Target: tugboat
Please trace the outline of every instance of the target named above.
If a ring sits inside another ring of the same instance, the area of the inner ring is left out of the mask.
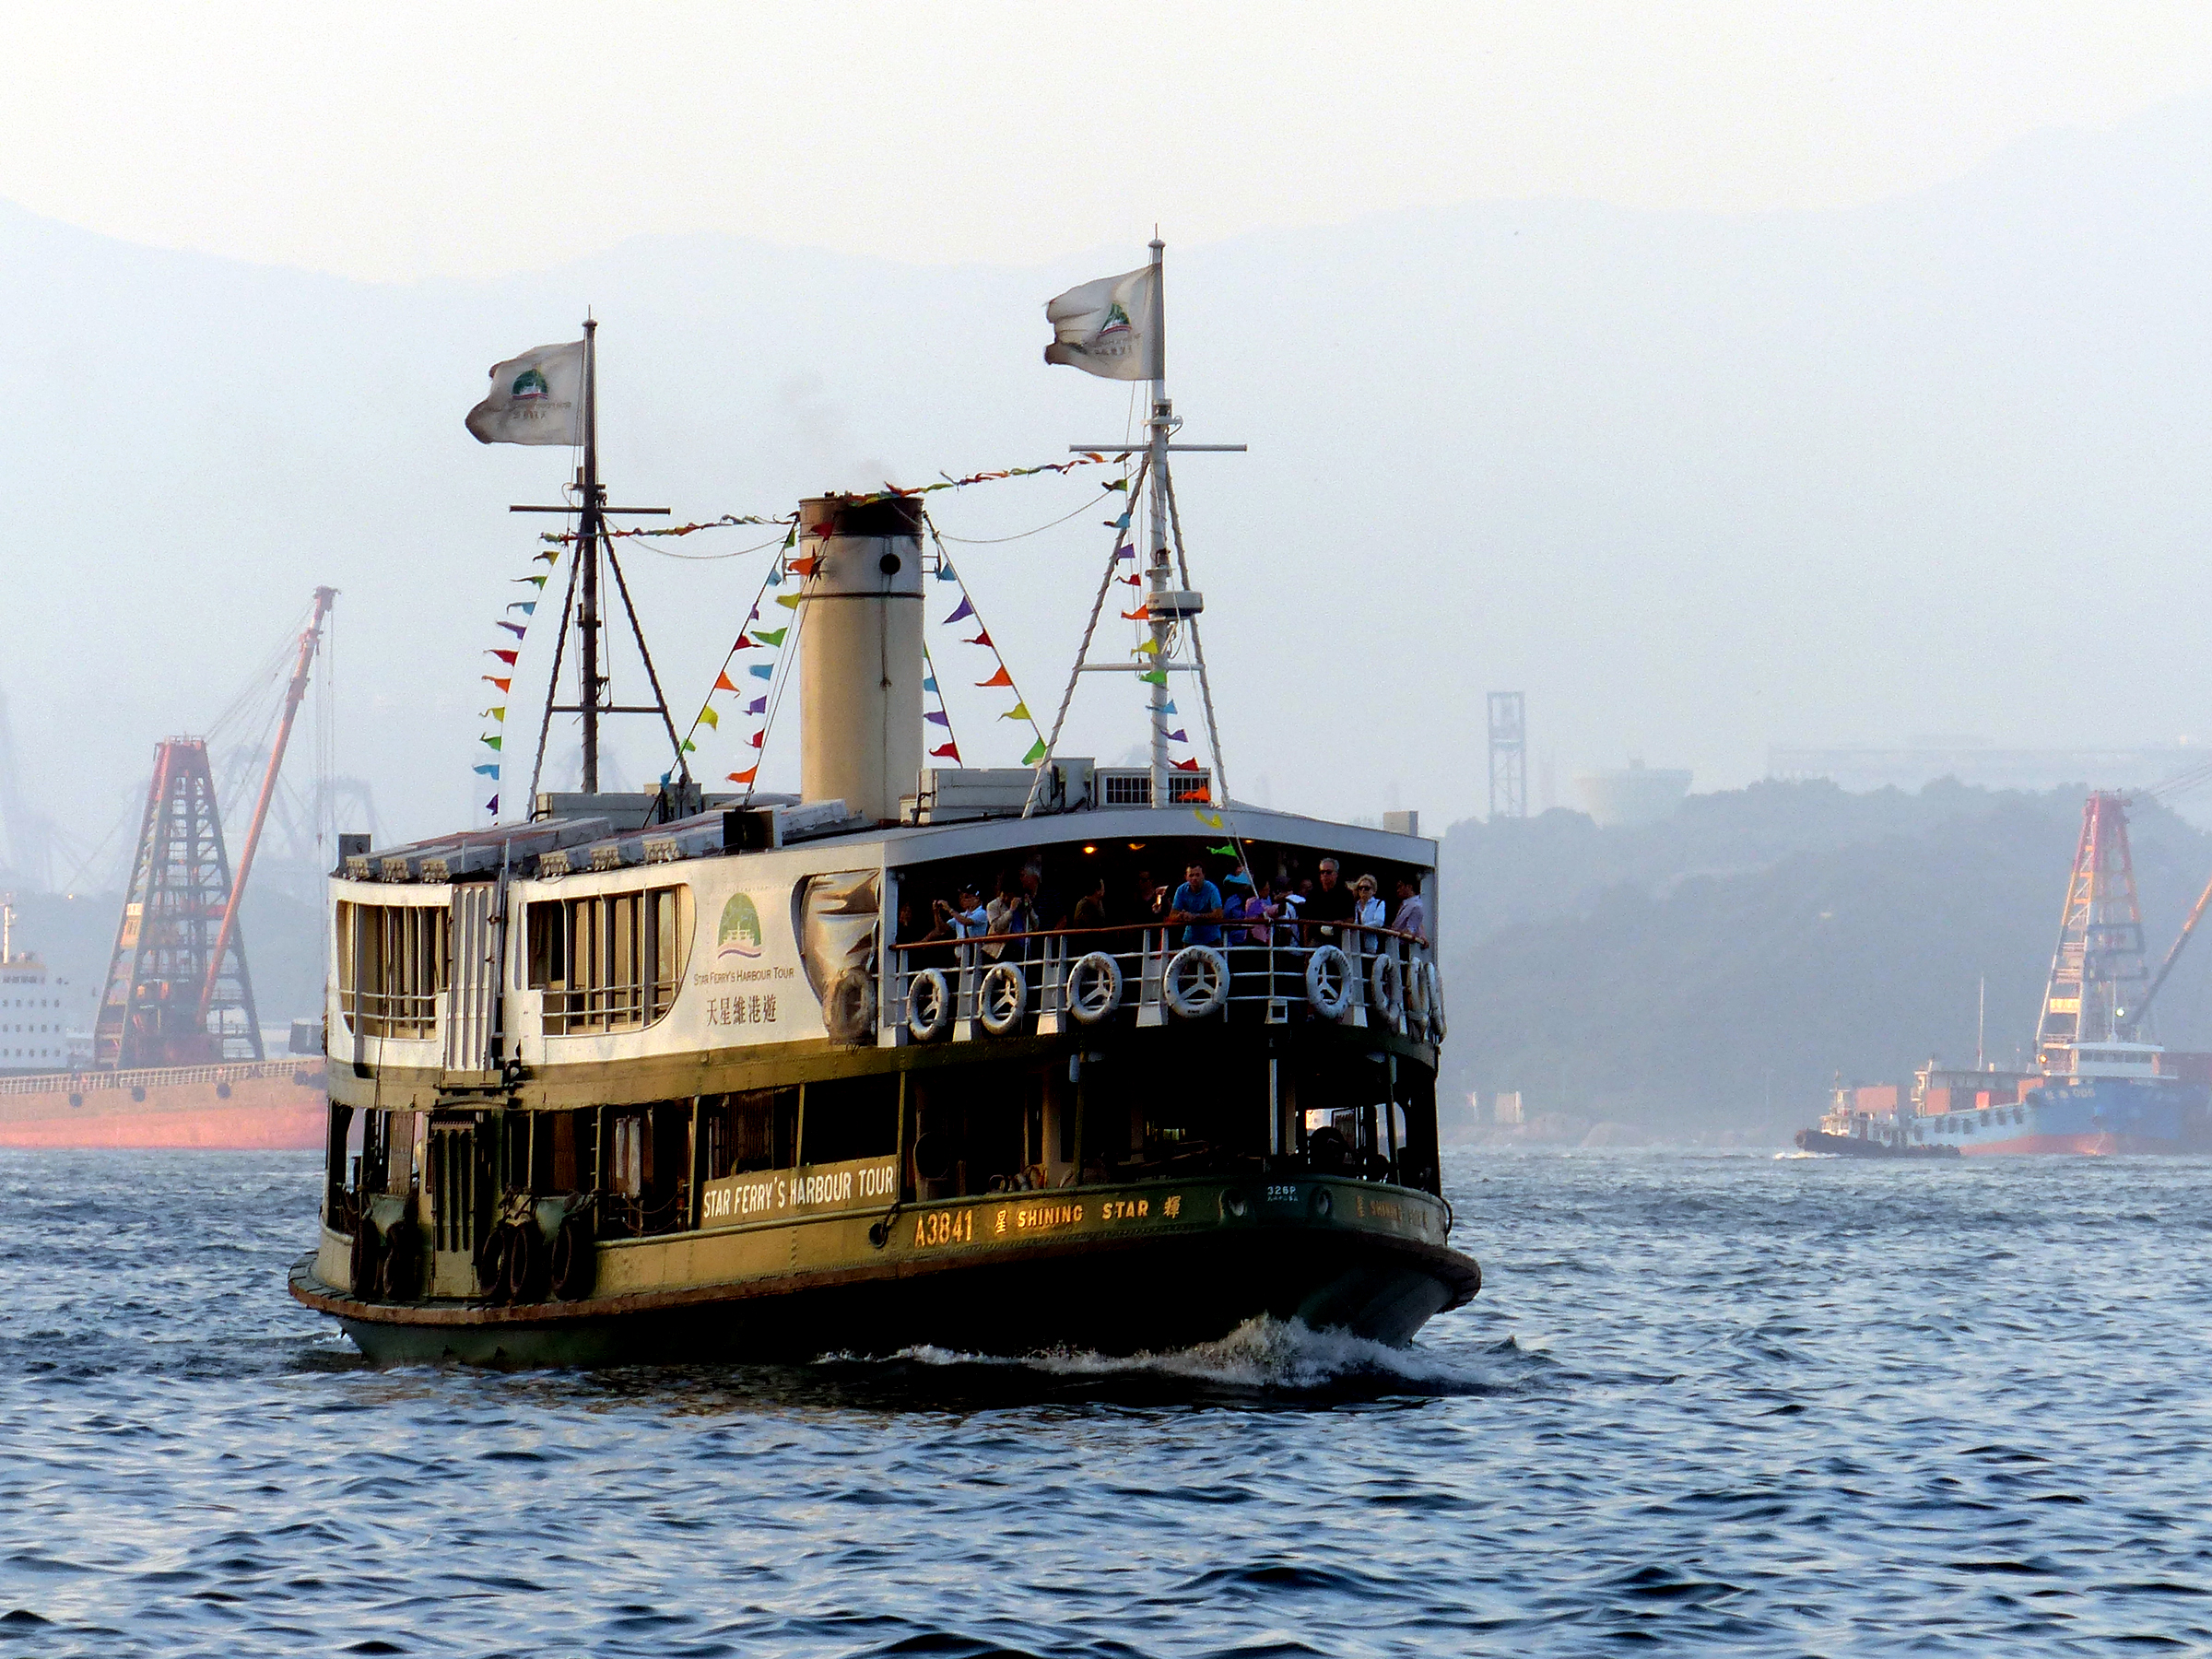
[[[1439,1184],[1436,1077],[1445,1020],[1434,953],[1435,846],[1407,816],[1380,830],[1231,804],[1211,769],[1166,761],[1166,676],[1203,676],[1196,594],[1179,567],[1167,476],[1172,418],[1152,346],[1151,378],[1149,436],[1128,500],[1151,484],[1142,645],[1122,665],[1150,688],[1151,765],[1113,769],[1046,750],[1020,769],[924,768],[923,595],[940,555],[915,494],[827,495],[802,502],[778,569],[793,580],[802,784],[796,796],[703,794],[677,742],[670,779],[646,795],[599,792],[594,732],[607,695],[594,638],[579,653],[583,793],[534,795],[532,819],[377,850],[350,839],[330,885],[329,1147],[318,1246],[291,1270],[291,1293],[336,1319],[372,1361],[582,1365],[891,1353],[922,1343],[984,1353],[1164,1351],[1218,1337],[1264,1314],[1398,1345],[1480,1288],[1477,1264],[1447,1245],[1454,1219]],[[587,324],[572,596],[594,627],[601,559],[619,575],[596,465]],[[1228,918],[1160,898],[1194,865],[1205,882],[1317,879],[1311,917]],[[1417,927],[1349,926],[1338,883],[1355,871],[1421,895]],[[1159,244],[1146,309],[1115,302],[1157,336]]]

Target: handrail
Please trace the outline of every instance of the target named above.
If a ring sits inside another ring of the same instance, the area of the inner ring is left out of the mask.
[[[135,1088],[160,1088],[197,1082],[242,1081],[298,1073],[303,1066],[320,1071],[324,1065],[324,1055],[298,1055],[287,1060],[215,1064],[196,1066],[107,1070],[84,1069],[15,1076],[0,1079],[0,1096],[68,1091],[91,1092]]]
[[[1335,929],[1405,940],[1426,950],[1431,943],[1423,936],[1379,924],[1366,924],[1350,918],[1230,917],[1206,922],[1167,922],[1164,917],[1133,923],[1108,923],[1079,927],[1039,928],[996,933],[965,934],[958,937],[895,940],[892,948],[902,951],[1009,940],[1018,938],[1096,937],[1110,934],[1130,934],[1162,928],[1209,926],[1230,929],[1247,929],[1259,926]]]

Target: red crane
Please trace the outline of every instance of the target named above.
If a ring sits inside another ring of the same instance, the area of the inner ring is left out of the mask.
[[[220,976],[221,966],[236,928],[240,907],[267,816],[296,716],[309,684],[310,672],[323,625],[337,591],[326,586],[315,589],[312,616],[300,636],[296,664],[247,834],[238,860],[235,876],[198,1001],[198,1021],[204,1030]]]

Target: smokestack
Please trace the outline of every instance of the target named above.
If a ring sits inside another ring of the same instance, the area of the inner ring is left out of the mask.
[[[922,507],[912,498],[861,500],[834,496],[803,500],[799,559],[815,561],[801,588],[803,624],[799,633],[802,717],[801,794],[806,802],[841,799],[854,815],[882,822],[897,818],[900,797],[916,786],[923,749]]]

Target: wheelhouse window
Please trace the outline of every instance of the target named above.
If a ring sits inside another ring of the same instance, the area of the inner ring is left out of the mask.
[[[450,911],[444,906],[382,905],[341,900],[336,907],[336,965],[341,1012],[349,1031],[371,1037],[420,1039],[435,1035],[438,996],[448,987]]]
[[[529,985],[543,992],[543,1030],[547,1035],[585,1034],[641,1029],[663,1018],[673,1005],[681,983],[692,929],[689,890],[681,885],[532,902],[527,922]]]

